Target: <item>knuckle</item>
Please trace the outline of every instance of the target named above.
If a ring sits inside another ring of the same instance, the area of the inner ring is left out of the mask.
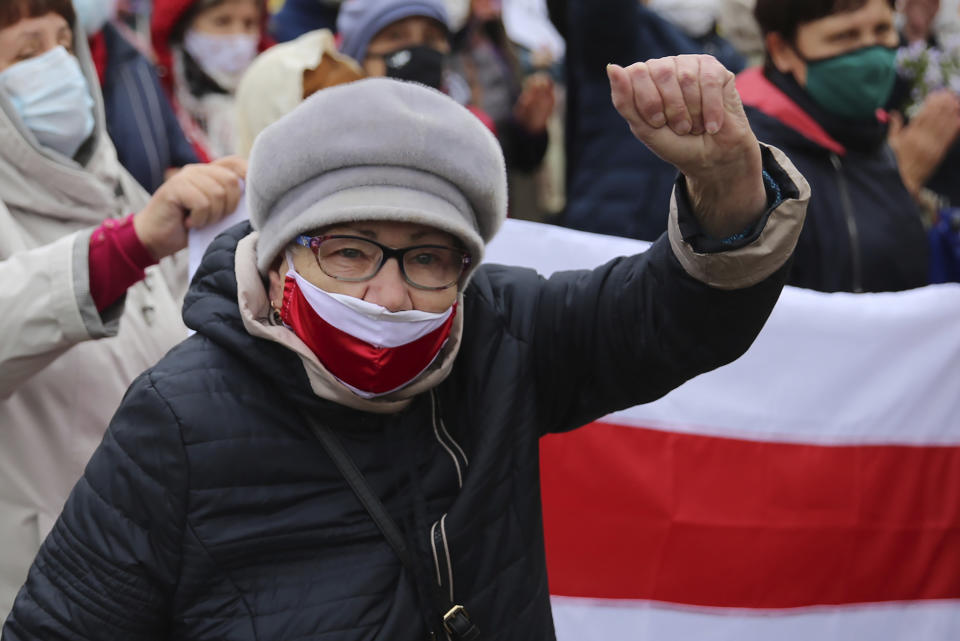
[[[674,67],[661,64],[651,66],[650,73],[653,80],[659,84],[665,84],[670,82],[675,76]]]
[[[681,89],[687,91],[695,89],[698,87],[698,79],[694,71],[688,68],[684,68],[677,71],[677,78]]]
[[[647,102],[640,106],[640,112],[645,120],[649,121],[664,111],[662,105],[654,102]]]

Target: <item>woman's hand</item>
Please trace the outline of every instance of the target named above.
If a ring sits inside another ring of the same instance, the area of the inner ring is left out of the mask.
[[[537,72],[525,80],[522,92],[517,101],[514,108],[514,115],[517,121],[528,133],[539,134],[546,131],[549,120],[554,110],[556,100],[554,84],[549,74],[542,72]]]
[[[218,221],[235,210],[243,193],[243,182],[247,167],[245,159],[234,156],[224,158],[208,164],[188,165],[174,175],[158,189],[142,211],[134,216],[134,228],[139,239],[152,255],[157,259],[170,255],[186,247],[188,230],[203,227]]]
[[[766,195],[762,175],[762,160],[759,145],[748,123],[735,83],[735,76],[709,55],[682,55],[636,63],[626,68],[608,65],[613,104],[628,123],[633,134],[661,158],[678,168],[685,176],[694,211],[705,233],[716,238],[723,238],[747,230],[762,214],[766,207]]]
[[[960,134],[960,100],[952,91],[944,89],[931,93],[924,101],[919,111],[913,118],[908,125],[904,126],[902,116],[896,112],[891,113],[891,124],[888,136],[888,142],[896,154],[902,179],[908,190],[916,197],[924,185],[932,176]]]

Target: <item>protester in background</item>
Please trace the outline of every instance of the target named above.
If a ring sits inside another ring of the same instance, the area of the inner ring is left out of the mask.
[[[73,35],[74,11],[69,0],[27,0],[0,4],[0,284],[0,479],[0,620],[7,615],[34,554],[49,531],[131,380],[187,335],[180,317],[180,303],[187,285],[185,265],[165,258],[186,245],[181,206],[191,209],[190,226],[199,226],[220,216],[238,201],[241,166],[194,167],[183,170],[151,198],[119,164],[106,132],[98,82],[82,32]]]
[[[625,64],[632,60],[701,52],[701,47],[678,28],[636,0],[549,0],[551,17],[567,41],[567,109],[567,205],[560,220],[567,226],[592,232],[654,240],[667,229],[664,213],[668,209],[675,169],[633,138],[610,104],[605,67],[610,62]],[[739,59],[719,61],[730,69],[739,71]]]
[[[197,161],[197,157],[182,131],[170,104],[159,83],[154,65],[130,42],[112,22],[116,15],[117,0],[73,0],[78,22],[86,34],[103,96],[107,130],[116,149],[119,161],[149,193],[153,193],[165,180],[169,171]]]
[[[442,90],[470,108],[494,130],[504,150],[509,171],[529,171],[538,166],[544,155],[548,141],[546,124],[554,105],[552,81],[542,75],[535,76],[521,89],[514,58],[495,7],[482,7],[465,29],[460,56],[451,56],[451,42],[444,3],[440,0],[348,0],[343,5],[338,20],[338,32],[341,38],[340,50],[359,62],[369,76],[384,76],[416,81]],[[461,61],[469,83],[463,85],[463,76],[450,70],[451,62]],[[495,41],[486,36],[482,45],[473,37],[484,38],[484,25],[493,26]],[[466,51],[473,45],[478,46],[476,59]]]
[[[902,26],[900,30],[902,44],[908,45],[923,41],[928,46],[935,47],[939,45],[934,29],[934,23],[940,9],[940,0],[897,0],[896,8],[902,18]]]
[[[191,141],[199,158],[205,161],[235,153],[234,92],[243,73],[259,52],[268,45],[265,35],[265,12],[263,0],[155,0],[151,21],[151,35],[162,79],[183,130]]]
[[[253,226],[231,228],[209,248],[185,303],[184,318],[197,333],[134,383],[37,560],[4,628],[5,641],[97,639],[437,639],[554,639],[540,508],[539,436],[576,428],[604,414],[661,396],[684,381],[738,357],[754,339],[780,294],[787,262],[803,221],[808,187],[783,154],[759,145],[749,128],[730,74],[707,55],[610,68],[613,100],[636,135],[680,169],[670,233],[641,255],[618,259],[592,271],[563,272],[546,279],[530,270],[481,264],[484,248],[506,216],[505,163],[497,141],[471,113],[443,94],[417,84],[371,78],[318,92],[259,136],[252,150],[247,195]],[[678,77],[693,76],[697,97],[682,96]],[[661,93],[681,108],[666,111]]]
[[[906,69],[901,67],[889,105],[891,113],[890,143],[897,155],[905,185],[926,205],[927,220],[931,223],[944,205],[960,206],[960,146],[956,140],[960,134],[960,101],[955,90],[960,86],[960,67],[954,72],[959,75],[954,79],[941,77],[936,69],[925,69],[921,78],[909,78]],[[938,66],[939,62],[960,55],[960,51],[947,52],[936,30],[935,20],[941,8],[940,0],[897,0],[900,22],[900,45],[905,48],[898,60],[917,56],[917,50],[927,57],[929,67]],[[918,85],[927,85],[931,78],[939,90],[917,96]],[[957,48],[960,38],[954,36],[945,41]],[[911,106],[921,103],[915,111]]]
[[[508,161],[508,170],[529,172],[538,167],[543,158],[548,141],[547,124],[555,104],[552,78],[542,71],[524,78],[521,74],[515,46],[508,38],[503,24],[499,0],[472,0],[469,20],[462,30],[454,36],[452,66],[467,82],[470,92],[469,103],[481,109],[492,118]]]
[[[810,181],[813,192],[807,221],[800,239],[790,278],[791,284],[824,291],[869,291],[902,290],[928,283],[928,250],[919,210],[902,180],[896,160],[886,143],[887,126],[876,114],[889,98],[896,74],[894,59],[899,37],[894,26],[893,0],[757,0],[755,14],[764,34],[768,60],[763,69],[753,69],[738,76],[738,84],[751,124],[760,139],[783,148]]]
[[[298,106],[303,100],[319,90],[360,79],[365,75],[355,61],[337,50],[333,34],[326,28],[304,34],[293,40],[275,45],[257,57],[248,69],[238,87],[236,94],[237,116],[237,152],[244,157],[249,155],[255,138],[264,129]]]

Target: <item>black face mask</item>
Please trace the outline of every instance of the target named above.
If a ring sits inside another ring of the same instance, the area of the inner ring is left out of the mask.
[[[403,80],[418,82],[440,90],[443,83],[444,54],[437,50],[424,45],[408,47],[390,52],[381,55],[385,64],[387,77]]]

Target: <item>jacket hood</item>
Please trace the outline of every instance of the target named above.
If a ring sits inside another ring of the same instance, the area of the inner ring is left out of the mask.
[[[254,368],[262,373],[265,380],[284,381],[285,392],[296,397],[309,397],[309,382],[296,354],[277,344],[255,338],[246,331],[237,302],[238,294],[234,268],[234,259],[238,242],[252,231],[249,223],[243,222],[218,235],[207,249],[184,299],[183,320],[188,327],[247,362]]]
[[[0,89],[0,196],[8,208],[87,225],[99,224],[105,217],[139,210],[147,201],[147,194],[119,164],[116,151],[107,133],[103,99],[96,71],[86,39],[75,25],[74,50],[94,102],[94,131],[74,160],[41,146],[23,123],[4,91]]]
[[[824,128],[785,93],[778,88],[765,76],[761,67],[753,67],[742,72],[736,76],[736,87],[745,106],[753,108],[779,121],[818,146],[841,155],[846,153],[845,147],[829,135]]]

